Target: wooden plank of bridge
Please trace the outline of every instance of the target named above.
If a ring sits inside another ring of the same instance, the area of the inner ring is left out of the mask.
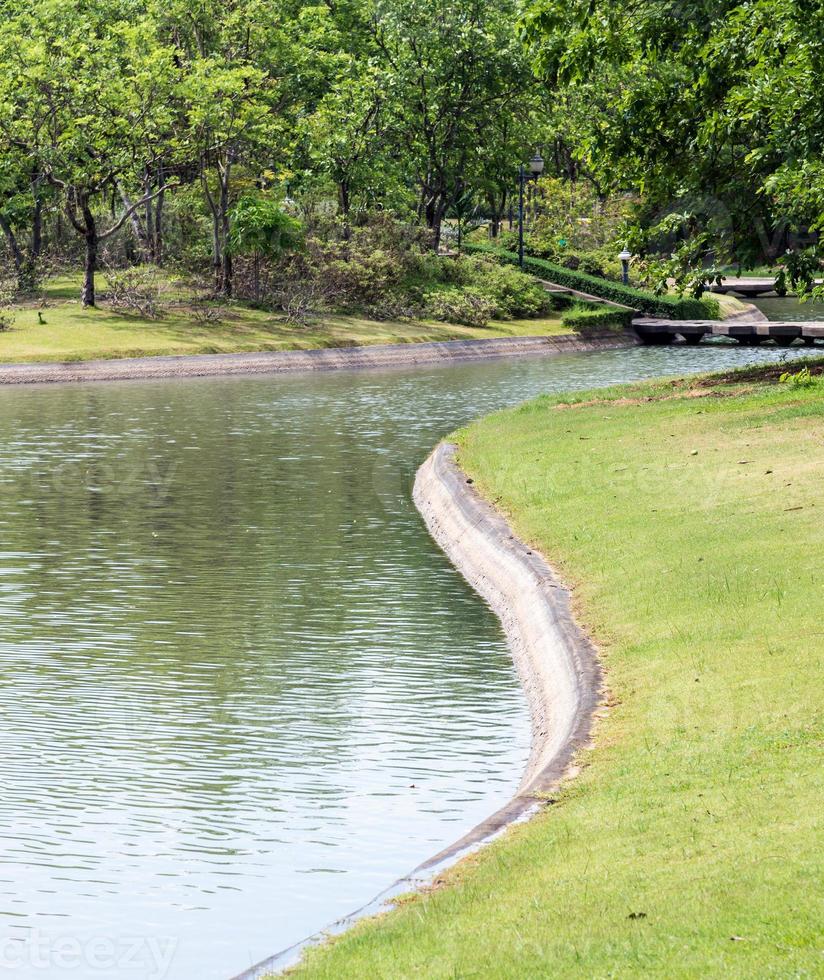
[[[704,336],[725,337],[745,342],[750,338],[756,343],[765,340],[772,340],[780,344],[790,345],[796,338],[812,342],[824,338],[824,321],[733,321],[689,320],[683,321],[644,317],[633,319],[633,326],[642,338],[649,337],[655,341],[679,335],[692,342]]]

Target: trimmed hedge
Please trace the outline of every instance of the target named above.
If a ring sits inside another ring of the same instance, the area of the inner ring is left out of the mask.
[[[536,276],[550,281],[554,284],[594,295],[655,317],[680,320],[699,319],[718,319],[720,315],[718,304],[714,299],[703,299],[681,298],[664,295],[658,296],[652,293],[559,266],[542,259],[525,256],[523,269]],[[506,250],[483,244],[465,243],[463,247],[468,252],[487,254],[502,262],[517,264],[519,256]]]
[[[633,314],[631,310],[624,310],[599,304],[582,302],[563,313],[562,318],[563,325],[582,335],[610,331],[618,333],[631,329]]]

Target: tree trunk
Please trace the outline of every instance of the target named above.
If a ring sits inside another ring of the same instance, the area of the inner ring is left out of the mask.
[[[349,241],[351,238],[351,232],[350,217],[351,203],[349,185],[347,181],[343,180],[338,185],[339,208],[343,219],[343,227],[342,232],[344,241]]]
[[[220,223],[218,214],[214,211],[212,224],[213,254],[212,260],[213,270],[213,276],[215,291],[218,294],[222,292],[222,255],[220,235]]]
[[[31,241],[31,257],[33,264],[39,258],[42,250],[43,207],[41,198],[36,193],[35,198],[33,219]]]
[[[228,247],[230,232],[229,201],[230,161],[227,161],[220,173],[220,199],[219,206],[221,239],[223,248],[221,281],[220,286],[220,291],[226,298],[231,298],[233,291],[233,268],[231,252]]]
[[[81,298],[83,308],[96,306],[96,292],[95,275],[97,264],[97,239],[95,233],[86,235],[85,245],[84,277]]]
[[[165,199],[165,192],[161,192],[156,200],[155,206],[153,240],[153,245],[154,261],[157,266],[162,266],[164,260],[163,237],[163,211]],[[161,173],[159,180],[163,181],[163,176]]]
[[[81,298],[83,308],[94,307],[96,303],[96,290],[95,275],[97,268],[99,239],[95,219],[88,202],[88,198],[83,198],[81,205],[85,227],[84,237],[85,245],[84,277]]]
[[[0,212],[0,228],[5,236],[13,261],[18,284],[18,288],[22,288],[22,283],[24,263],[24,258],[13,229],[5,217]]]
[[[222,267],[222,272],[221,293],[227,298],[231,298],[233,294],[233,264],[231,254],[224,249]]]
[[[507,193],[506,189],[501,190],[500,198],[494,188],[487,192],[486,198],[491,214],[489,233],[491,239],[497,239],[500,233],[504,218],[507,201]]]
[[[433,196],[427,204],[426,211],[426,218],[427,226],[433,231],[433,246],[436,254],[439,250],[441,239],[441,233],[442,223],[446,208],[445,194],[441,192]]]
[[[212,263],[214,288],[216,296],[222,292],[222,256],[220,211],[209,186],[208,175],[205,169],[205,165],[201,161],[201,182],[203,190],[212,218]]]
[[[150,238],[146,228],[141,221],[137,210],[132,210],[129,220],[133,231],[134,236],[137,241],[140,253],[141,261],[146,262],[150,262],[152,258]],[[123,187],[118,182],[117,189],[123,204],[126,209],[132,208],[132,202]]]

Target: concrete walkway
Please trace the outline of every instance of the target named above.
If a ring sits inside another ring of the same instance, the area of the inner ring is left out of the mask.
[[[689,343],[698,343],[705,337],[728,337],[751,347],[771,340],[781,346],[789,346],[798,340],[809,346],[824,339],[824,321],[768,321],[761,319],[732,318],[726,321],[698,320],[687,320],[683,321],[641,317],[633,319],[633,326],[644,343],[654,344],[669,343],[679,334]]]

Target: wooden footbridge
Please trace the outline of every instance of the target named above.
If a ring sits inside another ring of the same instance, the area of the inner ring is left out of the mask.
[[[799,341],[808,347],[824,340],[824,321],[792,322],[732,318],[726,321],[700,320],[670,320],[636,316],[633,320],[633,328],[643,343],[653,345],[667,345],[681,338],[688,344],[699,344],[702,340],[722,337],[732,339],[745,346],[757,346],[770,342],[786,348]]]
[[[728,338],[746,346],[758,346],[770,342],[786,348],[797,342],[809,346],[824,341],[824,321],[770,321],[753,306],[722,321],[710,320],[671,320],[648,317],[624,305],[541,279],[545,291],[633,312],[632,326],[642,343],[650,345],[665,345],[681,340],[694,346],[705,339]],[[774,290],[774,280],[760,279],[734,279],[717,288],[718,292],[735,291],[742,295],[759,295]]]

